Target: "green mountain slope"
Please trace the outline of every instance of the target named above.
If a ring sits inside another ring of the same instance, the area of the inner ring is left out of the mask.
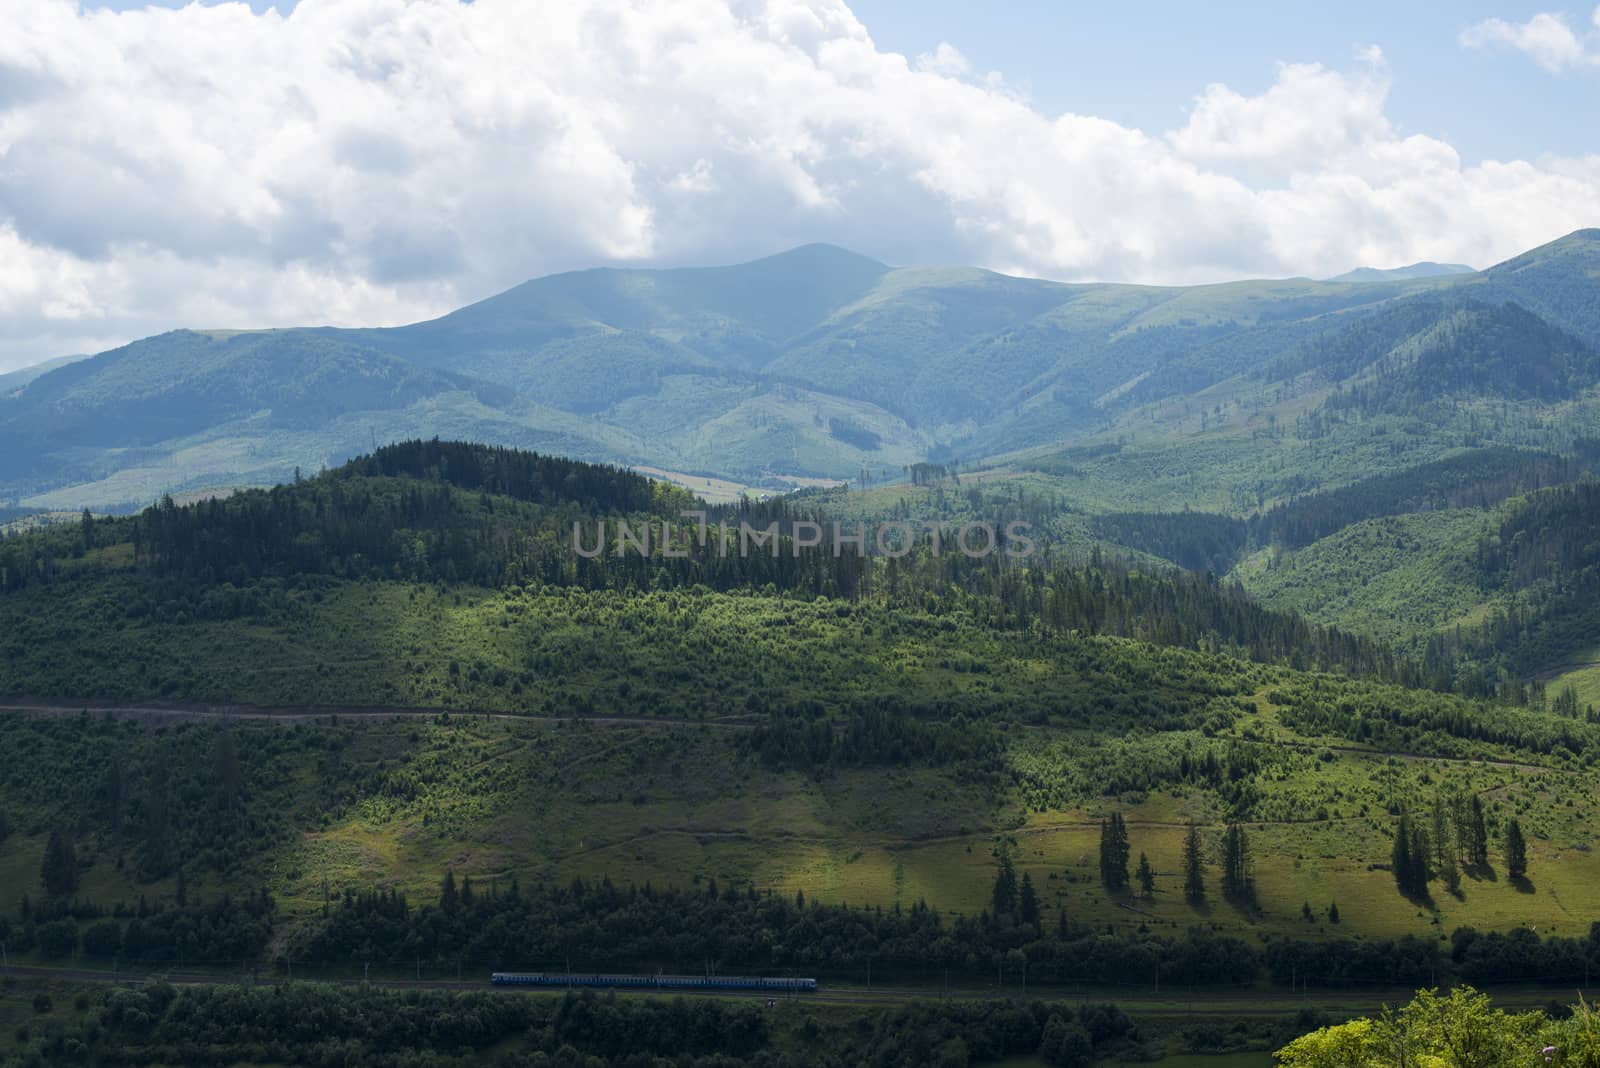
[[[891,476],[921,459],[992,455],[1048,445],[1181,434],[1192,416],[1209,433],[1219,400],[1263,418],[1313,419],[1308,435],[1356,452],[1339,462],[1355,476],[1376,473],[1366,434],[1327,429],[1372,414],[1372,395],[1425,421],[1425,436],[1465,445],[1453,411],[1414,412],[1417,402],[1463,393],[1548,407],[1576,400],[1594,381],[1596,278],[1600,231],[1584,231],[1484,272],[1364,282],[1256,281],[1186,288],[1060,284],[969,269],[895,269],[834,247],[808,246],[752,263],[709,269],[583,271],[538,279],[430,322],[392,329],[174,332],[51,371],[0,396],[1,499],[23,508],[119,507],[170,490],[279,479],[295,466],[314,469],[407,434],[448,434],[783,489],[801,480]],[[1321,481],[1307,455],[1277,479],[1287,491]],[[1223,441],[1229,464],[1251,466],[1262,446],[1254,427],[1248,446]],[[1396,453],[1401,466],[1439,458],[1438,447]],[[1166,494],[1116,505],[1163,508]],[[1207,444],[1172,443],[1202,459]],[[1314,396],[1339,386],[1345,397]]]
[[[582,877],[638,903],[628,888],[752,887],[791,900],[943,909],[952,945],[903,931],[884,967],[988,970],[1015,948],[1055,982],[1125,978],[1104,961],[1136,952],[1179,975],[1189,927],[1228,937],[1229,968],[1195,981],[1226,984],[1267,972],[1266,940],[1437,937],[1436,924],[1493,930],[1536,921],[1546,935],[1579,933],[1567,909],[1587,909],[1599,862],[1585,849],[1600,754],[1600,723],[1379,682],[1383,657],[1194,575],[1143,574],[1106,563],[1001,566],[919,554],[902,560],[702,553],[580,560],[566,542],[571,522],[672,521],[684,494],[614,468],[446,442],[410,442],[275,490],[36,531],[0,544],[0,740],[21,758],[0,768],[0,806],[17,830],[0,838],[0,908],[11,953],[51,952],[60,892],[19,911],[38,879],[52,830],[75,838],[85,928],[141,895],[164,917],[181,885],[194,900],[276,901],[239,957],[294,951],[328,964],[364,944],[381,960],[422,949],[404,906],[359,904],[378,888],[432,901],[446,869],[479,889],[516,878],[534,902]],[[1475,799],[1497,835],[1514,815],[1530,833],[1536,896],[1503,878],[1499,847],[1449,895],[1440,872],[1432,902],[1402,897],[1385,867],[1397,815]],[[1092,859],[1102,820],[1115,812],[1158,875],[1151,896],[1109,886]],[[1245,826],[1255,849],[1254,902],[1224,898],[1215,876],[1227,824]],[[1178,892],[1189,823],[1205,836],[1211,899],[1197,906]],[[657,952],[606,937],[574,941],[569,951],[626,971]],[[1035,891],[1036,916],[994,891],[1006,863]],[[1344,902],[1344,926],[1305,921],[1303,903]],[[145,913],[137,955],[163,946],[167,921]],[[477,948],[499,928],[469,926],[451,937]],[[806,961],[842,970],[856,958],[831,951]],[[650,922],[681,934],[687,905]],[[792,521],[788,501],[744,516]]]

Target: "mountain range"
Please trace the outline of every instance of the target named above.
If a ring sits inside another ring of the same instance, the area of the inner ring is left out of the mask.
[[[1412,390],[1520,391],[1547,404],[1569,399],[1595,385],[1600,315],[1600,230],[1584,230],[1484,271],[1429,264],[1326,281],[1268,280],[1190,287],[1058,283],[969,268],[896,268],[836,247],[815,244],[735,267],[657,270],[592,269],[539,278],[431,321],[385,329],[176,330],[93,356],[0,377],[0,504],[13,508],[125,510],[170,493],[274,482],[341,461],[386,440],[433,435],[480,440],[667,472],[693,488],[709,479],[773,488],[898,474],[915,461],[977,458],[1059,447],[1137,424],[1232,381],[1256,392],[1357,387],[1383,392],[1392,376]]]

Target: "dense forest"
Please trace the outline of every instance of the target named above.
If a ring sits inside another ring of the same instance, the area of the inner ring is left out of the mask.
[[[1140,571],[1098,553],[1082,562],[1040,553],[1038,558],[940,552],[926,539],[894,556],[795,545],[794,524],[821,517],[781,502],[708,510],[705,531],[678,516],[691,502],[683,492],[624,472],[504,450],[436,442],[414,442],[388,448],[310,480],[180,507],[167,502],[132,517],[83,521],[0,540],[0,594],[51,583],[92,582],[96,575],[134,573],[142,587],[129,598],[129,613],[202,620],[269,614],[272,583],[308,577],[453,583],[502,588],[532,583],[588,589],[771,588],[806,597],[840,597],[919,606],[959,606],[997,627],[1104,633],[1180,647],[1225,647],[1262,661],[1348,671],[1414,684],[1428,681],[1419,669],[1363,638],[1260,607],[1238,587],[1206,574]],[[649,525],[658,533],[653,546],[591,558],[573,549],[604,531],[607,516],[637,532]],[[780,539],[751,552],[742,530],[775,526]]]
[[[490,1063],[502,1068],[839,1068],[868,1064],[891,1068],[963,1068],[1034,1055],[1053,1068],[1087,1068],[1099,1054],[1136,1051],[1140,1033],[1133,1021],[1113,1005],[1010,1000],[909,1002],[883,1008],[830,1010],[787,1002],[766,1008],[752,1001],[628,998],[584,992],[549,998],[481,992],[401,991],[304,983],[257,986],[186,987],[158,981],[138,989],[112,988],[77,994],[76,1005],[56,1005],[47,993],[34,996],[32,1022],[17,1029],[7,1068],[116,1062],[125,1065],[268,1063],[372,1066],[376,1068],[453,1068]],[[1277,1020],[1271,1034],[1279,1042],[1296,1032]]]
[[[967,988],[995,983],[1142,989],[1248,987],[1264,977],[1276,984],[1337,989],[1430,983],[1452,978],[1478,983],[1572,984],[1600,971],[1600,921],[1584,937],[1544,936],[1526,928],[1483,933],[1467,926],[1452,930],[1447,945],[1429,937],[1301,939],[1274,937],[1258,945],[1198,924],[1177,936],[1112,930],[1065,915],[1045,924],[1030,906],[1031,883],[1008,887],[1005,867],[996,877],[995,905],[976,915],[948,915],[921,902],[905,907],[829,905],[711,881],[698,887],[616,886],[608,879],[521,888],[515,880],[480,883],[447,872],[436,900],[416,907],[397,891],[345,889],[306,924],[294,927],[288,945],[272,940],[280,921],[270,896],[104,906],[68,899],[27,900],[20,915],[0,917],[0,935],[12,953],[35,954],[42,960],[120,961],[123,967],[207,969],[309,978],[370,966],[375,976],[485,975],[496,970],[653,974],[800,975],[844,982],[941,983]]]

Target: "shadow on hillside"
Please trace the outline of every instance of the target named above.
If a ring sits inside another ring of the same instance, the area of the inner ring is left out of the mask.
[[[1536,892],[1536,886],[1525,876],[1512,877],[1509,881],[1511,886],[1515,888],[1518,892],[1526,894],[1531,894]]]
[[[1493,882],[1498,881],[1498,876],[1494,868],[1487,864],[1472,864],[1464,866],[1462,870],[1465,875],[1473,880]]]
[[[1419,908],[1429,911],[1437,911],[1437,904],[1431,892],[1426,889],[1420,892],[1408,892],[1404,890],[1399,891],[1402,897]]]

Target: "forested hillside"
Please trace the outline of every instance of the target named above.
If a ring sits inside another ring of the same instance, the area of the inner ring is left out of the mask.
[[[257,961],[263,967],[334,968],[357,958],[433,969],[511,964],[692,972],[704,963],[849,976],[870,965],[915,981],[948,970],[971,981],[1025,967],[1037,982],[1141,983],[1146,970],[1206,986],[1281,980],[1285,966],[1328,983],[1414,982],[1427,970],[1562,980],[1587,951],[1566,909],[1587,900],[1596,872],[1582,849],[1600,758],[1600,718],[1587,708],[1563,715],[1403,686],[1419,670],[1379,645],[1263,608],[1213,577],[1040,552],[1037,556],[794,554],[796,524],[824,517],[800,501],[708,511],[708,529],[773,521],[789,540],[748,557],[699,544],[681,492],[621,471],[505,450],[435,441],[404,443],[274,490],[43,529],[0,541],[0,693],[15,710],[0,720],[11,761],[0,775],[5,940],[23,956]],[[579,556],[562,530],[571,520],[669,526],[687,555]],[[1448,959],[1428,932],[1539,925],[1547,952]],[[1498,566],[1536,578],[1588,559],[1558,542],[1525,549],[1533,513],[1506,531]],[[1560,490],[1536,514],[1584,511],[1588,499]]]

